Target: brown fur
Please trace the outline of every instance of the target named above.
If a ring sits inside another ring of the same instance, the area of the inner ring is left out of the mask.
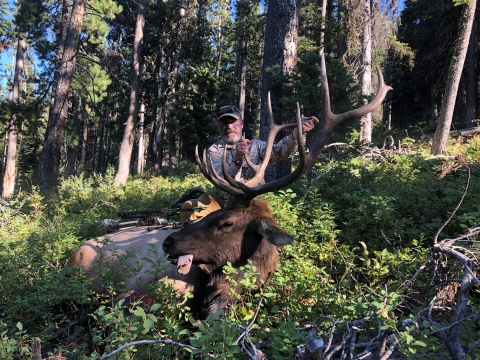
[[[193,263],[203,270],[207,276],[202,282],[198,282],[194,295],[195,306],[204,317],[211,312],[215,312],[226,307],[229,299],[228,293],[229,289],[222,272],[223,267],[228,261],[236,268],[247,264],[249,259],[257,269],[258,278],[267,283],[270,279],[277,265],[278,256],[277,246],[283,245],[293,242],[293,237],[280,228],[274,219],[265,201],[253,199],[248,207],[239,207],[229,210],[220,210],[210,214],[202,220],[172,234],[164,241],[163,250],[173,258],[177,258],[182,255],[193,254]]]

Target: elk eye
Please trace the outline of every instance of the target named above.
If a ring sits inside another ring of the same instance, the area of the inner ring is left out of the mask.
[[[221,224],[219,228],[222,229],[226,229],[230,228],[233,224],[233,221],[229,220],[226,221],[222,224]]]

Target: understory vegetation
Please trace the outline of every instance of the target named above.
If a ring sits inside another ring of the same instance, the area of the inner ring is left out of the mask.
[[[115,355],[117,359],[182,358],[251,358],[260,351],[271,359],[313,358],[320,351],[323,358],[373,358],[395,354],[396,358],[457,358],[452,344],[457,336],[465,358],[480,359],[480,289],[477,281],[480,210],[480,140],[478,136],[466,142],[459,138],[448,144],[451,156],[435,157],[427,155],[423,146],[404,139],[402,150],[369,151],[358,147],[346,147],[324,154],[311,171],[289,188],[263,197],[268,200],[277,222],[297,239],[293,244],[280,248],[280,263],[270,284],[255,290],[255,268],[247,266],[241,292],[233,294],[238,300],[227,312],[214,314],[203,321],[194,320],[187,308],[177,305],[178,301],[166,285],[152,286],[150,300],[131,303],[128,317],[121,302],[116,304],[112,300],[121,289],[111,288],[109,297],[100,297],[89,290],[89,280],[65,266],[70,254],[85,240],[103,234],[101,220],[114,217],[121,210],[163,209],[187,190],[199,186],[214,191],[192,164],[184,163],[173,178],[151,174],[131,178],[122,189],[113,190],[113,170],[104,176],[74,177],[62,182],[58,197],[48,198],[34,188],[0,206],[0,358],[31,358],[34,338],[40,338],[44,357],[78,359],[107,357],[123,345],[131,344]],[[228,265],[224,271],[230,278],[234,269]],[[456,297],[462,291],[466,300]]]

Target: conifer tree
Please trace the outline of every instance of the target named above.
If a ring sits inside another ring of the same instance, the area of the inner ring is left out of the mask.
[[[128,114],[122,142],[120,149],[118,169],[114,181],[114,185],[118,187],[123,185],[127,180],[130,170],[130,163],[134,141],[134,128],[137,118],[139,107],[141,74],[142,62],[143,35],[145,20],[145,15],[147,0],[139,0],[138,5],[136,19],[135,34],[132,54],[133,58],[132,65]]]
[[[86,4],[86,0],[74,0],[72,10],[63,48],[63,53],[60,62],[58,82],[55,85],[55,96],[53,104],[50,111],[50,115],[44,142],[44,146],[40,160],[38,174],[40,188],[45,190],[48,189],[56,190],[55,188],[58,184],[60,172],[61,151],[64,138],[66,120],[67,112],[66,111],[69,91],[76,63],[79,40],[82,27]]]
[[[446,146],[452,121],[456,98],[461,76],[462,73],[474,20],[476,7],[476,0],[454,0],[455,4],[463,6],[462,15],[460,21],[460,28],[458,36],[456,40],[453,55],[451,60],[447,83],[443,99],[442,110],[432,143],[431,154],[440,154],[446,152]]]
[[[295,67],[297,62],[298,30],[298,8],[296,0],[273,0],[268,2],[268,11],[265,35],[263,68],[262,75],[263,82],[262,89],[261,117],[260,138],[264,140],[267,138],[269,130],[269,122],[267,100],[269,91],[273,109],[282,109],[279,102],[281,96],[280,89],[275,84],[275,78],[286,75],[291,73]],[[271,181],[284,176],[290,172],[291,165],[291,160],[286,160],[278,163],[270,167],[265,176],[267,182]],[[277,110],[276,116],[277,123],[282,123],[287,116],[281,112]]]

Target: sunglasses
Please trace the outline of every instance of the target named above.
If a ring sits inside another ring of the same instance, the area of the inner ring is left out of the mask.
[[[232,105],[222,106],[218,111],[217,109],[217,117],[222,116],[222,115],[234,112],[240,113],[240,110],[236,107]]]

